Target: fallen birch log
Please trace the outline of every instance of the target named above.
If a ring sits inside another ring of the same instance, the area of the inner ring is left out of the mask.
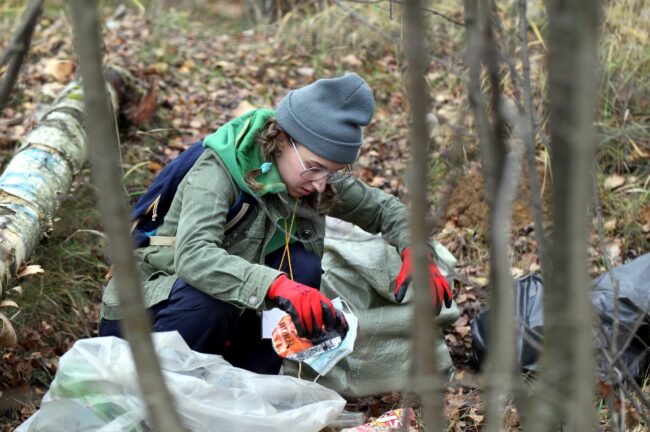
[[[51,109],[42,117],[35,128],[28,133],[23,143],[0,177],[0,298],[10,286],[18,270],[30,256],[46,231],[51,228],[56,212],[69,190],[74,174],[78,172],[86,161],[87,153],[87,135],[84,129],[83,93],[79,83],[69,84],[53,104]],[[118,106],[115,91],[109,86],[114,109]]]

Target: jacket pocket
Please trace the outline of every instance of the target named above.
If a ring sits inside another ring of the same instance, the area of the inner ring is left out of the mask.
[[[151,280],[152,274],[156,274],[161,272],[165,274],[175,274],[174,261],[175,248],[172,246],[151,246],[143,251],[141,257],[142,261],[151,271],[145,276],[145,280]]]
[[[249,227],[234,230],[233,232],[227,234],[224,239],[221,246],[224,249],[230,254],[242,257],[252,262],[257,262],[261,254],[261,250],[265,239],[265,233],[263,230],[256,228],[254,225]]]

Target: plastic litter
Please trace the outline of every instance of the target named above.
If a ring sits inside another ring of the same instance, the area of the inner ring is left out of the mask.
[[[312,370],[319,374],[317,378],[328,373],[344,358],[354,351],[354,346],[358,332],[358,319],[346,304],[348,312],[343,311],[343,301],[337,297],[331,301],[336,309],[344,316],[348,326],[348,329],[342,342],[335,348],[324,352],[318,355],[306,359],[305,363],[310,366]]]
[[[617,350],[625,346],[615,367],[619,369],[623,376],[631,376],[639,382],[644,380],[650,366],[650,315],[650,254],[645,254],[613,270],[614,276],[619,285],[618,320],[619,325],[616,343]],[[612,339],[615,313],[614,308],[614,291],[610,275],[606,273],[595,279],[591,300],[600,319],[600,331],[597,342],[599,347],[609,350]],[[611,366],[602,356],[598,357],[600,371],[609,371]]]
[[[338,417],[346,401],[336,393],[317,384],[285,376],[260,375],[232,366],[220,356],[198,353],[191,350],[176,331],[152,335],[165,380],[175,399],[182,422],[192,431],[221,431],[244,432],[302,430],[317,432]],[[114,336],[79,340],[61,359],[56,376],[44,398],[40,409],[16,430],[17,432],[134,431],[150,430],[136,377],[135,369],[128,343]]]
[[[329,428],[340,429],[348,428],[360,425],[364,423],[366,419],[365,413],[359,412],[343,411],[337,418],[328,425]]]
[[[272,346],[280,357],[298,362],[304,362],[320,375],[325,375],[343,358],[353,352],[355,340],[357,335],[358,321],[356,317],[347,306],[348,312],[343,311],[343,301],[338,297],[331,300],[337,314],[347,322],[347,329],[343,335],[343,329],[336,328],[325,332],[317,340],[310,340],[299,336],[291,317],[287,314],[281,317],[271,334]]]
[[[383,414],[375,420],[371,422],[351,428],[344,429],[340,432],[385,432],[401,430],[402,431],[416,431],[416,418],[414,410],[411,408],[406,408],[406,413],[407,428],[404,428],[402,418],[404,415],[404,409],[397,409],[389,411]]]
[[[412,354],[411,347],[412,324],[414,308],[411,302],[415,290],[409,290],[403,304],[396,305],[394,295],[394,282],[401,268],[401,259],[396,250],[379,235],[372,235],[349,223],[326,217],[325,253],[322,260],[324,272],[321,285],[321,293],[332,299],[339,297],[345,300],[353,314],[358,318],[358,332],[353,352],[341,359],[326,375],[318,377],[319,373],[308,366],[301,369],[301,377],[308,380],[318,379],[318,383],[334,390],[345,397],[356,398],[388,391],[401,391],[408,386]],[[453,367],[448,348],[440,334],[432,334],[431,338],[436,350],[439,370],[450,377]],[[460,314],[455,302],[450,308],[443,307],[439,316],[435,318],[439,329],[443,329],[455,321]],[[436,242],[435,247],[440,260],[438,264],[444,275],[448,268],[453,268],[456,262],[452,254]],[[286,360],[283,365],[285,373],[294,376],[298,375],[298,364]]]
[[[538,359],[538,348],[542,342],[543,318],[543,307],[542,302],[543,286],[540,274],[535,273],[519,279],[516,283],[515,298],[516,315],[517,319],[516,338],[518,361],[523,372],[535,372],[539,370]],[[471,323],[473,351],[476,362],[481,365],[486,354],[489,333],[490,311],[486,310],[480,313]]]
[[[618,283],[620,291],[618,301],[618,335],[615,346],[624,348],[614,366],[625,376],[632,377],[638,381],[642,381],[648,372],[650,365],[650,313],[650,254],[645,254],[613,270],[614,277]],[[542,340],[543,314],[542,300],[543,288],[541,277],[536,273],[516,281],[516,315],[518,320],[517,337],[517,345],[520,365],[523,371],[539,371],[538,356]],[[612,339],[615,314],[614,307],[614,289],[609,273],[604,273],[593,281],[591,298],[593,306],[600,320],[600,329],[596,342],[599,348],[609,350]],[[489,311],[485,311],[477,316],[471,323],[475,359],[480,363],[486,355],[487,339],[489,324]],[[599,355],[599,368],[604,380],[612,367],[604,357]]]
[[[290,316],[286,314],[278,323],[272,334],[272,345],[275,351],[280,357],[295,361],[302,361],[338,347],[342,341],[342,337],[334,331],[330,332],[326,332],[325,336],[317,341],[311,340],[298,336],[297,330]]]

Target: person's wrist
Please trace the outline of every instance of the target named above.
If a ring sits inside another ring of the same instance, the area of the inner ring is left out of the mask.
[[[277,296],[280,289],[280,287],[284,285],[288,279],[286,275],[282,274],[276,278],[272,283],[269,288],[267,292],[267,296],[270,300],[274,300]]]

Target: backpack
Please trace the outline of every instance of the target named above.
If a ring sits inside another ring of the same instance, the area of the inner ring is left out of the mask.
[[[152,239],[171,239],[172,242],[163,242],[155,244],[173,244],[173,237],[156,237],[157,228],[164,222],[164,218],[170,207],[179,184],[203,152],[204,148],[201,140],[192,145],[164,168],[160,172],[146,192],[137,201],[131,213],[131,219],[132,223],[131,232],[136,248],[142,248],[153,244]],[[227,213],[225,231],[228,232],[240,225],[245,219],[248,212],[255,203],[255,197],[241,190],[234,203]]]

